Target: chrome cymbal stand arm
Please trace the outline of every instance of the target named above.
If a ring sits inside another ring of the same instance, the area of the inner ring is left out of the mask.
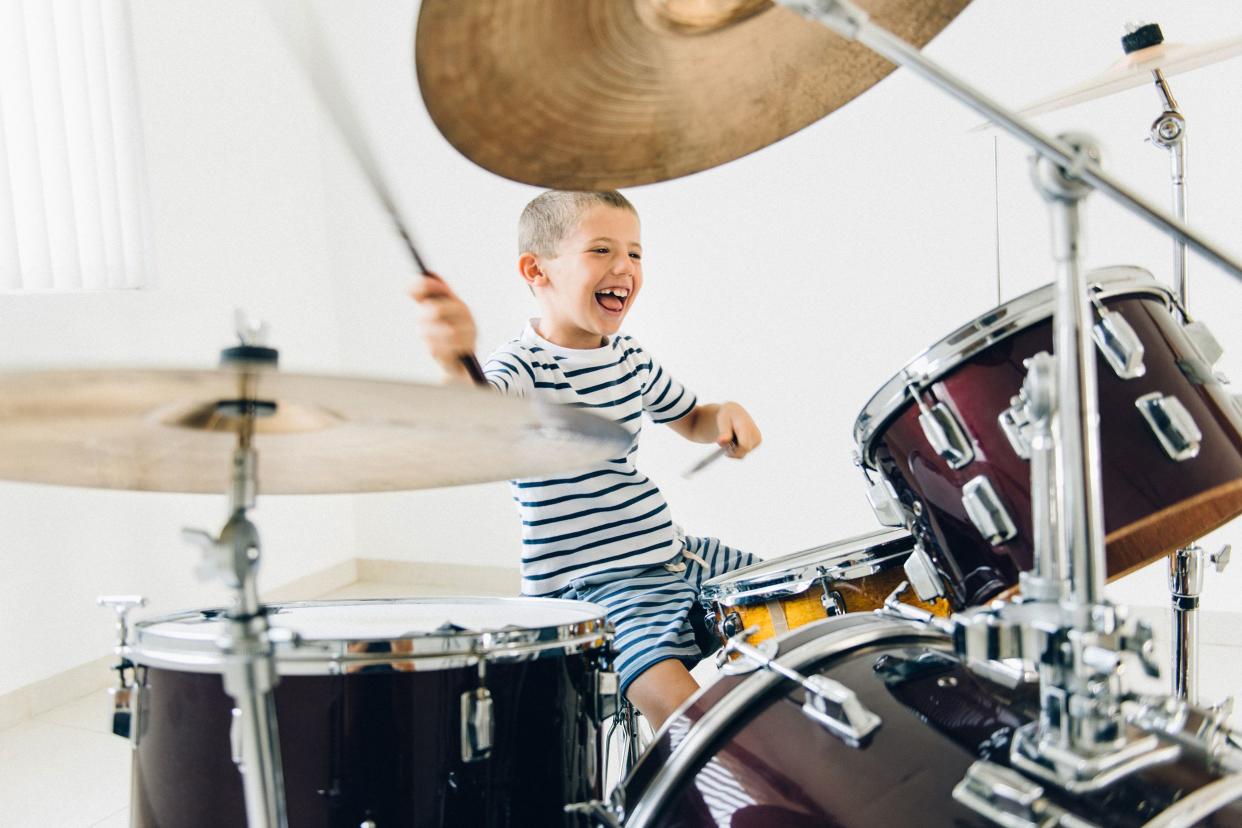
[[[985,118],[993,122],[1055,164],[1070,171],[1072,175],[1100,191],[1160,231],[1179,239],[1237,279],[1242,280],[1242,263],[1165,211],[1156,206],[1102,170],[1097,163],[1082,157],[1063,141],[1048,136],[1011,111],[935,63],[914,47],[870,21],[867,13],[848,0],[777,0],[777,2],[851,40],[857,41],[888,60],[917,74]]]
[[[278,680],[267,620],[258,596],[257,581],[260,547],[258,531],[246,512],[254,506],[257,489],[257,455],[251,443],[254,411],[244,413],[238,448],[234,451],[230,500],[230,518],[217,538],[197,529],[182,530],[185,539],[201,547],[205,556],[199,574],[218,577],[235,593],[228,615],[227,631],[220,645],[225,655],[224,689],[234,701],[231,736],[234,759],[242,775],[247,821],[250,828],[288,828],[273,692]]]
[[[1153,123],[1150,132],[1150,139],[1154,145],[1169,150],[1173,212],[1178,220],[1184,222],[1186,218],[1186,122],[1161,70],[1157,68],[1152,71],[1154,81],[1163,106],[1163,111]],[[1174,288],[1183,309],[1187,308],[1188,281],[1186,244],[1183,240],[1175,238],[1173,264]]]

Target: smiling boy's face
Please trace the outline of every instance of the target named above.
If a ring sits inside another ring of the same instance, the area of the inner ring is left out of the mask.
[[[560,240],[555,258],[524,254],[519,263],[543,310],[538,331],[544,338],[563,347],[584,349],[600,347],[617,332],[641,288],[643,282],[639,218],[632,210],[601,204],[590,207],[583,215],[576,228]],[[531,268],[538,272],[532,277]]]

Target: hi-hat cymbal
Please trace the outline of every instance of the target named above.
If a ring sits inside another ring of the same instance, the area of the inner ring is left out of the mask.
[[[258,489],[265,494],[302,494],[392,491],[448,486],[567,471],[624,454],[632,438],[621,426],[581,411],[538,404],[471,387],[446,387],[345,377],[314,376],[228,367],[217,370],[78,370],[0,373],[0,479],[61,485],[163,492],[223,493],[229,490],[232,453],[241,421],[219,402],[241,399],[261,401],[252,439],[258,454]]]
[[[1158,68],[1167,77],[1219,62],[1242,54],[1242,35],[1195,45],[1163,42],[1127,54],[1099,75],[1031,103],[1017,113],[1023,116],[1031,116],[1057,110],[1153,82],[1152,71]]]
[[[768,0],[471,0],[422,0],[416,36],[416,65],[421,90],[431,117],[448,141],[473,162],[508,179],[560,189],[608,189],[671,179],[725,163],[782,139],[843,106],[889,74],[895,67],[859,44],[849,43],[826,28]],[[862,4],[881,25],[921,48],[950,22],[970,0],[863,0]]]

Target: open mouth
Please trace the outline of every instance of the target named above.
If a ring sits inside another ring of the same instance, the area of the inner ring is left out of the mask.
[[[606,311],[613,314],[619,314],[623,310],[631,292],[629,288],[615,287],[599,291],[594,294],[596,302]]]

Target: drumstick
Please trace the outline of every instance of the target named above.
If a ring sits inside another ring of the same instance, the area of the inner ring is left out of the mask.
[[[736,449],[737,445],[735,440],[726,445],[719,446],[709,454],[704,457],[682,473],[683,479],[689,479],[718,460],[722,457],[729,455]]]
[[[417,269],[422,275],[443,282],[442,278],[430,271],[413,240],[412,235],[379,171],[379,167],[351,103],[342,86],[329,52],[324,46],[312,12],[301,5],[277,0],[270,0],[266,4],[269,13],[285,41],[287,49],[306,75],[323,111],[335,128],[407,247]],[[474,353],[463,353],[458,359],[473,382],[481,386],[489,384]],[[304,9],[305,32],[308,49],[304,52],[299,49],[292,34],[293,29],[288,15]]]

